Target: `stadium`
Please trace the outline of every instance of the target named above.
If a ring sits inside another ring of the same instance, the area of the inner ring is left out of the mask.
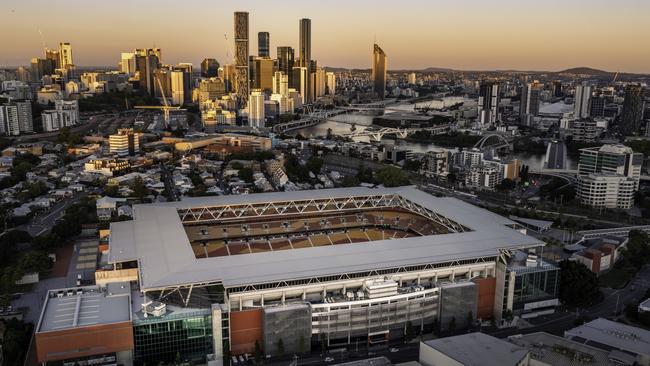
[[[341,347],[349,343],[382,344],[404,336],[406,326],[425,331],[435,325],[444,329],[452,325],[463,327],[471,319],[498,319],[518,301],[509,281],[508,264],[517,252],[529,256],[545,244],[529,236],[511,220],[453,198],[438,198],[412,187],[370,189],[351,188],[244,195],[189,198],[184,201],[135,205],[134,220],[110,224],[109,254],[113,281],[132,279],[134,345],[133,356],[136,363],[177,357],[177,351],[184,358],[204,361],[207,353],[213,359],[254,352],[257,347],[270,355],[310,351],[310,347]],[[138,268],[134,278],[120,278],[120,273]]]

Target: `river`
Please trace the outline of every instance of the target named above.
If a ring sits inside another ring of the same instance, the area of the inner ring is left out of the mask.
[[[304,136],[313,138],[326,136],[329,129],[335,134],[345,134],[351,132],[351,128],[354,124],[356,131],[363,131],[372,125],[373,116],[358,114],[342,114],[331,118],[315,126],[301,129],[297,131]],[[381,143],[388,144],[393,144],[400,146],[417,153],[424,153],[432,149],[440,147],[432,143],[422,143],[390,138],[384,138]],[[514,156],[524,163],[533,169],[541,169],[544,160],[545,154],[519,153]],[[391,109],[398,109],[401,111],[413,111],[414,105],[407,103],[402,103],[390,106]],[[567,169],[577,169],[577,161],[567,156]],[[353,140],[360,142],[369,142],[369,137],[358,137]],[[392,113],[392,110],[385,113]]]

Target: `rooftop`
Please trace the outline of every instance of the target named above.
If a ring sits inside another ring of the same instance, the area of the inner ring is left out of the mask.
[[[129,283],[113,283],[103,287],[94,286],[52,290],[48,292],[36,331],[37,333],[77,328],[96,325],[118,323],[131,321],[130,288]]]
[[[607,366],[621,364],[610,360],[610,352],[602,350],[570,340],[543,332],[524,335],[510,336],[509,341],[518,346],[528,349],[531,353],[531,358],[545,363],[546,364],[558,366],[571,366],[576,365],[576,361],[583,360],[583,363]]]
[[[519,365],[521,361],[525,358],[529,351],[506,341],[479,332],[438,339],[424,342],[425,345],[435,349],[440,352],[464,365],[471,366],[498,366]]]
[[[589,322],[565,332],[565,337],[570,338],[576,341],[597,347],[603,349],[618,349],[645,355],[650,354],[650,331],[620,323],[601,318]]]
[[[373,189],[356,187],[352,188],[270,193],[260,194],[191,198],[178,202],[158,203],[134,206],[134,220],[112,223],[109,247],[109,262],[114,263],[135,260],[139,261],[140,283],[141,289],[150,290],[182,285],[220,281],[227,287],[366,271],[387,268],[496,256],[499,250],[542,246],[543,242],[505,226],[514,224],[511,220],[453,198],[438,198],[411,187]],[[178,209],[184,209],[219,206],[344,197],[375,197],[384,194],[398,195],[403,199],[414,203],[467,227],[469,231],[457,233],[383,240],[343,245],[314,247],[294,250],[272,251],[242,255],[202,258],[196,258],[179,215]]]

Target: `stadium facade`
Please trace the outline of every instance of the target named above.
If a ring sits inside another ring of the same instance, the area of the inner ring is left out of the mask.
[[[541,260],[531,254],[545,244],[529,236],[513,221],[453,198],[439,198],[411,187],[387,189],[350,188],[231,196],[191,198],[181,201],[134,206],[134,220],[110,224],[109,260],[114,266],[111,281],[132,280],[133,361],[137,364],[182,359],[205,362],[207,353],[214,360],[229,360],[229,356],[254,352],[258,347],[266,354],[305,352],[324,343],[328,348],[358,342],[376,344],[403,337],[407,327],[424,330],[437,326],[447,329],[453,326],[463,327],[471,319],[499,319],[514,307],[530,310],[555,298],[555,285],[545,280],[543,289],[524,299],[515,287],[516,269],[507,265],[513,258],[524,253],[523,268],[540,267]]]

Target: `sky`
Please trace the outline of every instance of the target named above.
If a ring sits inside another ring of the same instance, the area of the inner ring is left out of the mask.
[[[298,46],[299,18],[312,18],[312,57],[321,65],[333,67],[370,68],[373,41],[377,42],[388,55],[389,69],[419,69],[429,67],[441,67],[462,70],[534,70],[557,71],[573,67],[584,66],[610,71],[650,73],[650,1],[646,0],[359,0],[234,0],[110,0],[0,0],[0,66],[27,65],[32,57],[43,57],[43,44],[55,49],[60,41],[72,43],[75,64],[82,66],[117,65],[121,52],[129,52],[136,48],[161,47],[163,63],[193,62],[197,68],[202,58],[213,57],[223,64],[228,63],[228,50],[233,48],[233,11],[250,12],[250,54],[257,54],[257,31],[270,31],[272,58],[277,46]]]

